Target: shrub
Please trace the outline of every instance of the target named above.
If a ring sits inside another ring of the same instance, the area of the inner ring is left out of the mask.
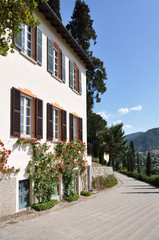
[[[53,200],[55,199],[51,200],[47,202],[38,203],[34,203],[32,207],[36,210],[39,211],[45,210],[51,208],[57,204],[58,202],[58,200]]]
[[[99,163],[99,158],[92,157],[92,161],[95,162]]]
[[[120,172],[125,175],[129,176],[130,177],[136,178],[136,179],[150,184],[155,186],[159,187],[159,177],[155,176],[148,176],[143,174],[139,174],[134,172],[130,172],[121,170]]]
[[[72,195],[68,195],[70,196],[64,198],[64,200],[65,200],[69,202],[76,201],[79,199],[79,195],[73,194]]]
[[[81,193],[80,194],[84,196],[91,196],[92,194],[92,192],[88,191],[81,191]]]
[[[109,175],[105,177],[103,176],[93,177],[92,180],[92,184],[93,188],[97,189],[101,189],[108,188],[112,187],[117,184],[117,180],[114,175]]]

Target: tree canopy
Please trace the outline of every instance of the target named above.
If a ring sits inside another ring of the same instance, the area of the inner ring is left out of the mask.
[[[0,51],[0,55],[5,56],[7,56],[8,51],[11,50],[11,52],[13,52],[14,46],[12,43],[12,38],[17,36],[20,31],[21,33],[22,29],[22,23],[23,23],[30,26],[34,28],[34,27],[41,22],[37,19],[35,19],[35,17],[33,13],[33,10],[37,7],[39,2],[43,0],[11,0],[7,1],[5,0],[1,0],[0,3]]]
[[[60,10],[60,0],[49,0],[48,3],[52,9],[56,14],[61,21],[62,21]]]

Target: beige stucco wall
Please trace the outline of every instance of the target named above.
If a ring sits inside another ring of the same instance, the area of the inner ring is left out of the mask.
[[[12,214],[16,212],[16,179],[14,176],[14,178],[2,180],[0,180],[0,217],[7,215]]]

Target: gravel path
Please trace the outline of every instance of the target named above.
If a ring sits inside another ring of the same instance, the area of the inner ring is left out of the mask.
[[[92,197],[87,200],[84,199],[68,207],[62,208],[57,211],[50,211],[40,216],[13,224],[8,224],[3,228],[0,229],[0,239],[3,240],[50,240],[90,240],[94,239],[99,240],[159,240],[159,189],[142,182],[133,179],[117,173],[117,177],[123,182],[111,190],[101,192]]]

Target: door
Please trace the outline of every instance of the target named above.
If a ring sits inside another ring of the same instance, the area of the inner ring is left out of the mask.
[[[26,180],[19,181],[19,209],[21,209],[29,206],[29,181],[28,179]]]

